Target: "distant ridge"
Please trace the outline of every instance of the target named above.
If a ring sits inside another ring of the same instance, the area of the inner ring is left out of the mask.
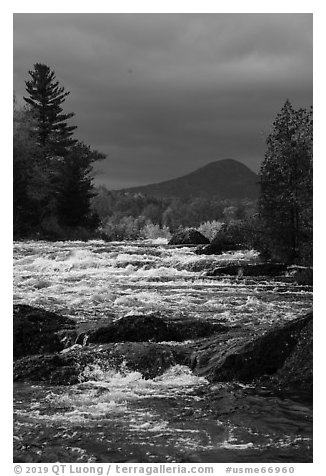
[[[216,197],[222,199],[241,199],[245,198],[254,199],[258,198],[259,190],[259,179],[258,175],[241,162],[231,159],[225,159],[212,162],[184,176],[158,183],[124,189],[125,192],[138,192],[149,196],[160,197],[177,197],[181,198],[194,197]]]

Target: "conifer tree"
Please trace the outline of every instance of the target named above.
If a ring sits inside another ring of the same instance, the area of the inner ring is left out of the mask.
[[[67,121],[74,116],[74,113],[63,114],[62,105],[69,93],[65,88],[60,86],[53,71],[45,64],[35,63],[33,71],[29,71],[31,79],[25,82],[28,96],[23,98],[31,109],[35,117],[37,124],[36,129],[38,144],[45,150],[48,157],[58,156],[63,157],[69,152],[69,148],[76,142],[72,137],[74,131],[77,126],[68,126]]]
[[[104,159],[105,155],[93,149],[81,142],[77,142],[71,149],[69,153],[59,165],[60,172],[58,176],[60,179],[57,185],[58,195],[58,215],[60,219],[60,223],[65,226],[72,227],[82,226],[89,229],[94,228],[98,223],[91,209],[91,199],[95,194],[92,181],[92,165],[95,161]]]
[[[313,140],[312,109],[308,111],[304,109],[295,110],[288,99],[274,121],[272,130],[267,139],[267,149],[260,173],[261,181],[261,194],[259,204],[259,213],[267,235],[266,246],[272,257],[285,260],[290,263],[297,262],[310,262],[312,258],[312,143]]]
[[[32,120],[27,109],[18,109],[14,98],[13,121],[13,218],[14,234],[18,235],[24,232],[29,227],[34,210],[31,204],[29,189],[30,179],[33,172],[33,157],[36,151],[35,145],[31,136]]]
[[[27,104],[23,110],[14,109],[14,217],[15,235],[20,236],[36,235],[52,238],[68,238],[82,232],[81,227],[87,231],[95,229],[98,224],[98,217],[90,210],[90,202],[93,195],[92,170],[93,162],[104,159],[105,155],[74,139],[73,132],[77,127],[67,125],[67,120],[74,116],[74,113],[64,114],[62,105],[69,93],[56,81],[54,72],[45,64],[35,63],[33,71],[29,72],[32,80],[26,81],[26,88],[29,96],[24,98]]]
[[[14,235],[21,236],[36,233],[41,222],[46,214],[54,213],[55,206],[52,194],[51,178],[49,174],[49,166],[43,160],[44,154],[44,150],[37,144],[35,131],[37,124],[34,116],[28,107],[20,108],[14,103],[13,120],[13,213]]]

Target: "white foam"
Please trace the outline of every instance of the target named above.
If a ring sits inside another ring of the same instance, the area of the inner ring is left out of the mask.
[[[245,450],[249,448],[253,448],[254,446],[255,445],[251,442],[239,444],[236,444],[228,441],[224,441],[221,445],[218,445],[222,448],[232,450]]]
[[[117,417],[122,418],[126,417],[132,428],[157,432],[166,429],[167,423],[162,421],[158,422],[155,415],[147,411],[130,409],[130,405],[143,399],[175,397],[180,391],[182,395],[187,394],[187,388],[190,390],[199,385],[204,385],[208,382],[203,378],[194,376],[188,367],[178,365],[169,369],[162,375],[153,379],[145,380],[139,372],[127,371],[123,364],[120,372],[112,369],[103,370],[99,365],[91,365],[85,369],[80,378],[81,383],[67,388],[67,392],[63,393],[49,392],[45,400],[51,407],[50,414],[40,411],[40,403],[31,403],[28,414],[35,419],[78,423],[101,419],[111,419]],[[22,415],[27,411],[17,411]]]
[[[189,316],[197,316],[213,318],[215,312],[218,317],[222,315],[232,321],[247,321],[249,317],[266,321],[288,315],[294,316],[300,311],[311,306],[311,294],[305,291],[301,291],[297,302],[282,299],[282,295],[277,295],[275,299],[265,299],[266,293],[264,284],[251,287],[228,277],[218,278],[205,277],[205,270],[224,262],[252,262],[258,259],[255,251],[251,250],[226,253],[216,256],[196,255],[193,248],[186,247],[176,248],[167,246],[163,241],[129,242],[106,243],[95,240],[87,243],[75,241],[67,242],[19,242],[14,245],[14,290],[15,302],[41,306],[83,319],[114,312],[118,316],[143,311],[185,313]]]

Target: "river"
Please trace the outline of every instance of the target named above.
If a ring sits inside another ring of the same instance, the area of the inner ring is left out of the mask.
[[[86,381],[69,387],[16,383],[14,387],[14,453],[16,461],[45,462],[274,462],[312,462],[312,405],[300,395],[271,395],[265,389],[238,383],[211,384],[204,378],[193,375],[188,367],[176,365],[154,379],[145,380],[140,373],[124,369],[103,371],[95,368],[89,369]],[[196,255],[191,247],[169,247],[164,239],[150,241],[105,243],[101,241],[79,242],[15,242],[14,247],[14,302],[42,307],[71,317],[85,328],[127,315],[152,313],[176,319],[194,317],[249,329],[264,328],[292,319],[312,307],[312,287],[295,285],[285,281],[209,277],[205,273],[223,262],[253,263],[259,260],[254,250],[239,251],[218,256]]]

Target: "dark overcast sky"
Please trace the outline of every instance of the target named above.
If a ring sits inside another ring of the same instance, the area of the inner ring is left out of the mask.
[[[115,188],[157,182],[185,174],[212,161],[227,158],[238,159],[257,172],[264,154],[265,140],[274,118],[288,97],[296,108],[312,105],[312,14],[139,14],[14,14],[14,89],[19,100],[23,95],[28,72],[36,62],[46,63],[54,70],[59,81],[71,93],[65,104],[65,112],[76,112],[72,123],[78,125],[77,137],[93,147],[107,154],[108,158],[97,166],[96,182]]]

